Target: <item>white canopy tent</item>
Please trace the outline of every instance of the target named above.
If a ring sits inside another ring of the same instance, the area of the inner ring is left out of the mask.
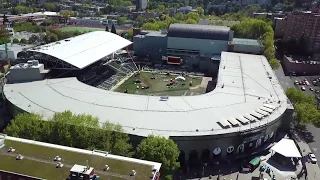
[[[181,76],[179,76],[174,79],[177,80],[185,81],[185,78]]]
[[[271,148],[271,150],[280,154],[286,157],[295,158],[301,158],[301,155],[293,140],[289,139],[283,138],[275,145]]]

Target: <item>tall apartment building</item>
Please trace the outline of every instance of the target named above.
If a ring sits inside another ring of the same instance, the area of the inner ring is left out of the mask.
[[[312,53],[312,60],[319,61],[320,61],[320,13],[308,11],[309,12],[296,12],[288,15],[287,20],[287,25],[284,37],[284,41],[287,42],[291,40],[294,40],[299,41],[302,37],[305,41],[307,46],[306,49],[311,55]]]
[[[148,0],[136,0],[136,11],[144,11],[146,9],[148,2]]]

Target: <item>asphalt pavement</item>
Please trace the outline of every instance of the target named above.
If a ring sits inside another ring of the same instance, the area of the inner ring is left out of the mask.
[[[308,94],[318,96],[320,96],[320,93],[316,93],[316,89],[320,91],[320,83],[316,86],[313,85],[312,82],[315,78],[319,78],[320,76],[285,76],[284,72],[282,68],[278,68],[280,69],[275,70],[275,73],[278,78],[278,79],[284,90],[288,88],[295,87],[300,90],[301,90],[301,85],[295,85],[294,82],[296,80],[300,82],[304,80],[305,79],[307,79],[310,84],[309,86],[305,85],[302,86],[304,86],[306,90],[302,92]],[[312,153],[314,153],[318,160],[320,160],[320,128],[318,128],[312,125],[306,125],[304,132],[302,133],[306,142],[309,146]],[[313,91],[309,90],[311,86],[315,90]],[[320,163],[318,163],[319,168],[320,167]]]

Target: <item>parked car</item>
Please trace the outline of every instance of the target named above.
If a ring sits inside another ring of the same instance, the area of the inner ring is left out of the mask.
[[[294,83],[296,85],[298,85],[299,83],[296,79]]]
[[[309,156],[310,161],[313,163],[317,163],[317,160],[314,154],[313,153],[309,153],[308,158]]]
[[[306,90],[304,86],[301,86],[301,90],[304,91]]]
[[[311,86],[310,89],[309,87],[310,91],[314,91],[314,90]]]
[[[305,83],[308,87],[310,85],[308,81],[305,81]]]

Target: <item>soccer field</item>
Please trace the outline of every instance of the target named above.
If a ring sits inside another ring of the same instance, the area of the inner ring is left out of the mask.
[[[91,31],[89,32],[94,31],[105,31],[105,29],[103,28],[97,28],[85,27],[71,26],[68,26],[64,27],[58,29],[65,32],[70,31],[77,31],[82,32]],[[117,33],[120,33],[124,30],[118,30],[117,28]]]
[[[170,96],[186,96],[197,95],[205,93],[205,87],[201,87],[201,82],[203,78],[201,77],[190,77],[184,76],[185,80],[174,80],[172,83],[171,80],[176,78],[180,75],[172,74],[164,74],[148,72],[140,72],[140,75],[133,75],[117,88],[114,90],[117,92],[125,92],[127,89],[127,93],[132,94],[147,95]],[[146,89],[141,88],[144,86],[150,87]],[[167,85],[171,83],[170,87]]]

